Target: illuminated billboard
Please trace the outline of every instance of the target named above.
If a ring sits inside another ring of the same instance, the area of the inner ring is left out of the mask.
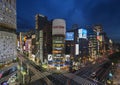
[[[25,50],[30,52],[31,46],[31,39],[27,39],[25,43]]]
[[[78,37],[81,38],[87,38],[87,30],[85,29],[79,29],[78,32]]]
[[[73,40],[74,40],[74,32],[67,32],[66,35],[66,40],[70,41]]]
[[[48,61],[52,61],[53,59],[52,54],[48,54]]]
[[[65,57],[65,61],[70,61],[70,55],[66,55]]]
[[[76,44],[75,47],[75,55],[79,55],[79,44]]]
[[[102,35],[98,35],[100,36],[97,36],[97,40],[102,41],[100,42],[104,41],[104,37]]]

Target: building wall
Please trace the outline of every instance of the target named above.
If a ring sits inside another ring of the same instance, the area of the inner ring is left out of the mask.
[[[40,58],[43,63],[45,59],[47,59],[48,54],[51,54],[52,52],[52,25],[51,21],[48,21],[46,16],[40,15],[42,14],[37,14],[36,17],[36,46],[35,46],[37,49],[36,55]]]
[[[11,33],[7,32],[0,31],[0,62],[3,63],[11,61],[15,58],[16,58],[16,46],[17,42],[16,39],[17,41],[16,36],[17,38],[16,34]]]
[[[66,53],[67,51],[68,50],[72,58],[73,56],[75,60],[76,59],[77,59],[81,57],[85,57],[88,56],[89,51],[88,50],[88,42],[87,35],[86,33],[86,37],[80,37],[80,33],[77,31],[80,31],[79,28],[75,28],[77,29],[73,29],[68,32],[74,32],[74,41],[68,42],[70,41],[66,41]],[[79,45],[79,47],[75,47],[78,45]],[[81,33],[82,33],[82,32],[81,31]],[[77,53],[77,54],[76,55],[76,53]]]
[[[52,50],[53,58],[55,66],[59,66],[64,64],[65,52],[65,38],[66,28],[66,24],[64,19],[54,19],[52,23]]]
[[[47,59],[48,55],[48,54],[52,54],[52,24],[50,20],[43,29],[43,51],[44,55],[43,53],[44,59],[44,60]]]
[[[47,22],[48,21],[46,16],[39,14],[38,13],[35,17],[36,23],[36,29],[40,30],[43,29]]]
[[[47,22],[47,17],[43,15],[39,14],[38,13],[35,17],[36,23],[36,33],[35,31],[36,38],[36,42],[35,47],[36,51],[35,54],[35,58],[36,56],[38,60],[39,58],[39,61],[43,63],[43,53],[44,55],[43,49],[44,51],[43,46],[44,48],[43,43],[43,30]]]
[[[52,36],[52,40],[53,40],[52,44],[53,48],[52,46],[53,50],[52,49],[53,58],[55,66],[59,66],[60,64],[63,65],[64,63],[64,61],[63,61],[65,57],[65,37],[63,35],[59,35],[59,37],[57,34],[56,36]]]
[[[89,54],[91,57],[95,57],[97,52],[97,42],[96,35],[95,34],[91,34],[91,36],[90,34],[88,38],[89,40]]]
[[[37,50],[35,46],[36,46],[36,35],[34,33],[32,36],[32,40],[31,45],[32,43],[31,47],[32,45],[31,50],[32,48],[32,54],[34,54],[35,56],[36,50]]]
[[[80,54],[79,52],[80,57],[84,57],[88,56],[88,52],[89,54],[88,49],[88,40],[86,39],[79,39],[79,50]]]
[[[2,63],[6,63],[13,60],[15,57],[16,59],[16,54],[18,53],[16,53],[17,37],[15,33],[16,31],[16,0],[0,0],[0,62]]]
[[[102,25],[98,24],[93,26],[95,27],[93,28],[96,33],[97,43],[97,55],[100,55],[103,48],[103,42],[99,39],[101,35],[102,37],[102,34],[101,33],[103,32],[103,28]]]
[[[90,27],[91,28],[87,28],[88,32],[88,39],[89,43],[88,41],[89,51],[89,56],[93,58],[96,58],[97,52],[97,36],[95,31],[92,31],[94,30]]]
[[[0,0],[0,26],[11,29],[16,29],[16,0]]]

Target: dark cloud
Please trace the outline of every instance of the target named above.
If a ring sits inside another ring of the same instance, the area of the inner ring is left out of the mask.
[[[90,25],[98,23],[102,24],[104,28],[105,32],[107,32],[108,36],[109,36],[112,38],[117,39],[120,37],[119,32],[120,34],[120,23],[119,25],[120,19],[120,0],[17,0],[17,15],[23,18],[24,20],[25,21],[20,21],[18,18],[18,30],[19,28],[23,28],[22,26],[28,25],[25,27],[30,27],[34,28],[35,20],[35,14],[39,13],[44,15],[48,17],[48,19],[60,18],[64,18],[66,20],[67,24],[67,28],[70,29],[72,24],[77,24],[81,25],[90,24]],[[27,24],[25,23],[27,20]]]

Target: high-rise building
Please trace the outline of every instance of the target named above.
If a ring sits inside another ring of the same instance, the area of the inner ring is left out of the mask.
[[[47,17],[43,15],[39,14],[37,14],[36,17],[36,44],[35,48],[37,49],[36,52],[37,50],[36,55],[37,60],[40,60],[41,64],[42,63],[46,60],[47,60],[48,53],[49,54],[53,53],[52,52],[52,22],[47,20]]]
[[[70,54],[71,57],[74,57],[75,60],[79,60],[77,59],[82,58],[88,56],[88,45],[87,30],[86,29],[80,28],[79,27],[75,25],[75,27],[73,24],[72,29],[73,27],[75,28],[67,32],[66,38],[69,34],[69,37],[66,41],[66,54]],[[72,36],[70,35],[75,34]]]
[[[59,69],[64,65],[65,61],[64,62],[65,52],[65,38],[66,28],[66,24],[64,19],[54,19],[52,23],[52,47],[53,45],[52,49],[53,59],[55,67],[57,67],[57,69]]]
[[[69,55],[73,57],[75,52],[74,49],[74,32],[70,31],[72,32],[68,31],[70,32],[66,32],[65,47],[65,54]]]
[[[84,57],[88,56],[88,38],[87,33],[88,35],[87,31],[88,30],[84,28],[80,28],[79,30],[78,28],[78,34],[79,48],[79,56]]]
[[[92,28],[88,28],[87,31],[88,29],[88,39],[89,43],[88,41],[89,51],[89,56],[94,59],[96,58],[97,52],[97,37],[96,39],[97,35],[96,37],[96,32],[94,32]]]
[[[96,26],[95,24],[93,28],[96,33],[97,43],[97,55],[99,56],[100,55],[102,50],[103,50],[103,37],[102,32],[103,34],[103,29],[102,25],[98,24],[96,24]]]
[[[76,45],[74,45],[79,43],[77,42],[78,38],[77,36],[78,36],[77,28],[74,28],[74,29],[67,31],[66,34],[65,47],[65,54],[69,55],[67,54],[69,54],[71,58],[75,56],[76,54],[76,48],[75,50],[76,46],[75,48]],[[73,26],[72,27],[73,29]]]
[[[97,44],[97,55],[103,56],[101,55],[105,55],[109,52],[107,52],[109,48],[108,49],[109,45],[109,37],[108,39],[107,35],[103,30],[103,29],[102,25],[94,25],[94,31],[96,32]]]
[[[0,0],[0,64],[4,64],[11,61],[16,58],[16,49],[17,39],[16,39],[17,37],[15,33],[16,33],[16,0]]]

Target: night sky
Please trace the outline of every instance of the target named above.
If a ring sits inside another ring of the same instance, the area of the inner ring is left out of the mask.
[[[20,31],[25,31],[32,28],[32,29],[35,28],[35,15],[39,13],[40,14],[47,16],[49,20],[57,18],[62,18],[66,20],[67,25],[67,29],[71,29],[72,24],[77,24],[80,26],[90,25],[97,24],[102,24],[105,32],[106,32],[109,37],[116,41],[120,41],[120,0],[17,0],[17,29]]]

